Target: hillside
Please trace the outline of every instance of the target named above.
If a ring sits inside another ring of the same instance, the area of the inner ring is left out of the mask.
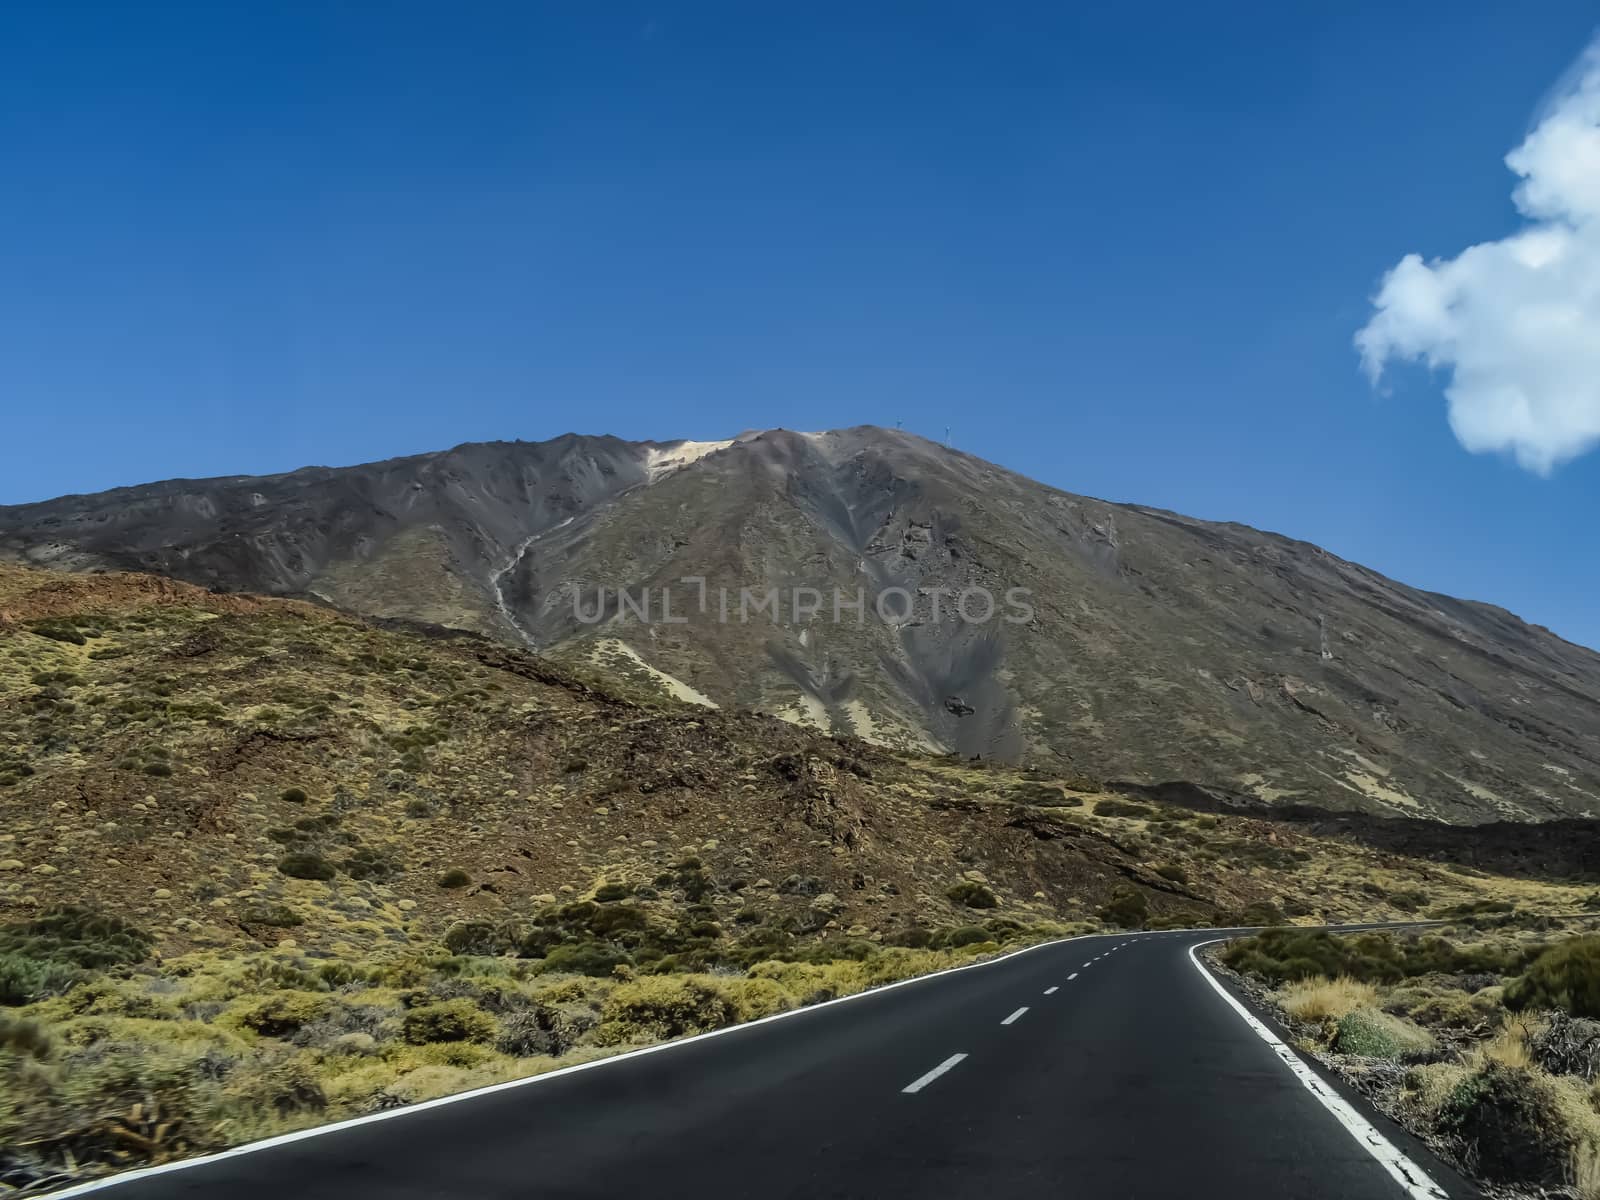
[[[1594,815],[1600,804],[1600,657],[1493,607],[1416,590],[1285,536],[1070,495],[903,432],[863,428],[819,434],[765,431],[718,443],[635,443],[571,435],[545,443],[494,443],[348,469],[317,468],[269,478],[175,481],[0,510],[0,555],[62,568],[154,570],[209,587],[322,597],[352,611],[453,625],[526,646],[577,668],[625,672],[659,694],[778,714],[793,723],[895,747],[1021,762],[1053,772],[1154,784],[1179,780],[1254,800],[1460,822]],[[980,586],[998,598],[1024,588],[1033,612],[1027,624],[963,621],[949,597]],[[878,620],[871,599],[897,587],[915,596],[914,611]],[[758,598],[777,587],[783,611],[738,614],[741,588]],[[865,620],[831,613],[833,591],[868,600]],[[790,601],[798,588],[817,588],[824,611],[797,617]],[[652,589],[648,623],[616,600]],[[581,621],[603,586],[608,597],[601,624]],[[660,619],[664,587],[682,624]],[[729,594],[730,617],[719,620],[717,596]]]
[[[903,753],[748,713],[701,709],[578,673],[480,636],[344,616],[312,604],[214,592],[144,574],[81,575],[0,566],[0,1096],[0,1183],[33,1186],[382,1109],[825,998],[1066,930],[1243,920],[1388,918],[1486,903],[1565,912],[1589,901],[1592,871],[1561,884],[1424,861],[1251,815],[1199,814],[1169,803],[1136,803],[1079,779]]]

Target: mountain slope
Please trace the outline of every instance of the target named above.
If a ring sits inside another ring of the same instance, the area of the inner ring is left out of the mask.
[[[529,643],[559,658],[629,670],[645,685],[897,745],[1044,763],[1061,772],[1148,782],[1183,780],[1258,799],[1466,821],[1600,813],[1600,657],[1493,607],[1423,592],[1283,536],[1067,494],[904,432],[861,428],[817,434],[770,430],[719,443],[648,444],[569,436],[546,443],[496,443],[344,470],[315,469],[278,477],[169,483],[0,510],[0,554],[61,567],[135,566],[210,585],[322,596],[359,611],[453,624]],[[1024,588],[1031,620],[969,622],[953,611],[956,594],[979,587],[997,599]],[[881,621],[871,601],[898,587],[916,598],[911,612]],[[741,588],[757,599],[777,587],[783,612],[740,608]],[[795,613],[796,590],[817,589],[821,613]],[[835,591],[851,602],[861,588],[867,613],[832,612]],[[672,622],[662,619],[663,590],[672,589]],[[650,588],[649,620],[637,612]]]

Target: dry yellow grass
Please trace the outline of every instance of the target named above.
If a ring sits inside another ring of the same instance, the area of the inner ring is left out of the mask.
[[[1373,986],[1346,976],[1335,979],[1317,977],[1290,984],[1276,994],[1275,999],[1282,1009],[1297,1019],[1311,1022],[1337,1020],[1355,1010],[1376,1005],[1377,993]]]
[[[1477,1048],[1472,1055],[1473,1066],[1481,1066],[1489,1061],[1505,1066],[1525,1070],[1534,1067],[1534,1062],[1529,1046],[1530,1040],[1537,1027],[1536,1023],[1520,1016],[1507,1017],[1505,1025],[1495,1037]]]
[[[1580,1200],[1600,1200],[1600,1147],[1587,1143],[1581,1143],[1573,1149],[1570,1168],[1574,1190]]]

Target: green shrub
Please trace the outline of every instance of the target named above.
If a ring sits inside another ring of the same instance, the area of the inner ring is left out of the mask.
[[[280,792],[280,799],[285,802],[297,804],[307,803],[308,795],[303,789],[296,787],[290,787]]]
[[[325,1017],[332,1003],[326,995],[301,991],[282,991],[273,994],[237,1011],[235,1018],[239,1024],[264,1036],[285,1037],[297,1031],[303,1026]]]
[[[1115,799],[1103,799],[1098,802],[1094,811],[1096,816],[1136,819],[1147,819],[1157,815],[1156,810],[1143,804]]]
[[[605,977],[613,974],[616,967],[630,964],[632,960],[629,954],[616,946],[603,942],[585,942],[555,946],[544,955],[544,967],[546,971],[580,974],[596,977]]]
[[[386,880],[400,873],[400,868],[375,848],[362,846],[358,848],[340,864],[342,870],[352,879],[381,881]]]
[[[282,903],[262,902],[246,908],[240,918],[242,923],[248,925],[259,925],[276,928],[288,928],[303,924],[303,919],[292,909]]]
[[[89,970],[138,963],[148,956],[154,944],[151,935],[122,919],[84,906],[67,905],[52,909],[31,920],[0,927],[0,952],[20,955],[32,959]]]
[[[1188,871],[1180,864],[1162,864],[1156,868],[1156,874],[1163,878],[1181,885],[1188,883]]]
[[[1457,1084],[1440,1108],[1438,1130],[1468,1147],[1479,1174],[1495,1183],[1560,1187],[1566,1180],[1572,1144],[1551,1080],[1492,1061]]]
[[[8,1052],[21,1058],[48,1059],[53,1051],[53,1044],[48,1034],[40,1024],[29,1020],[15,1019],[0,1013],[0,1052]]]
[[[36,959],[20,953],[0,951],[0,1006],[22,1006],[65,991],[84,976],[81,971],[68,965],[43,959]]]
[[[1339,1020],[1331,1049],[1339,1053],[1396,1060],[1429,1052],[1435,1044],[1431,1036],[1412,1023],[1401,1018],[1368,1007],[1350,1012]]]
[[[497,1030],[493,1018],[481,1010],[469,999],[460,997],[409,1010],[402,1018],[402,1036],[406,1042],[416,1045],[457,1042],[485,1042],[494,1038]]]
[[[1116,888],[1111,898],[1098,912],[1100,919],[1109,924],[1122,928],[1141,928],[1149,917],[1148,899],[1142,891],[1126,885]]]
[[[446,932],[442,941],[451,954],[460,955],[492,956],[508,953],[516,948],[517,942],[514,931],[490,921],[475,920],[456,922]]]
[[[1505,1006],[1513,1010],[1534,1009],[1561,1009],[1576,1017],[1600,1018],[1600,936],[1585,936],[1562,941],[1542,951],[1522,975],[1507,986],[1504,997]]]
[[[627,885],[620,883],[607,883],[598,888],[594,897],[596,901],[604,903],[623,900],[630,895],[630,890]]]
[[[1291,982],[1322,975],[1333,979],[1344,975],[1367,983],[1394,983],[1412,977],[1434,973],[1476,973],[1507,974],[1521,969],[1536,951],[1514,946],[1487,945],[1460,947],[1438,937],[1403,938],[1379,931],[1335,936],[1325,931],[1279,928],[1232,942],[1221,954],[1222,961],[1234,970],[1259,976],[1273,983]]]
[[[170,777],[173,773],[173,769],[168,763],[157,761],[145,763],[142,769],[144,774],[157,777]]]
[[[998,906],[998,899],[993,891],[984,884],[971,880],[961,880],[947,889],[946,894],[949,899],[970,908],[990,909]]]
[[[1402,912],[1415,913],[1425,906],[1428,902],[1427,892],[1417,888],[1399,890],[1391,894],[1389,898],[1391,905]]]
[[[666,1039],[715,1029],[789,1009],[793,1003],[779,985],[769,979],[741,979],[694,975],[648,976],[618,985],[606,999],[596,1040],[602,1044]]]
[[[337,873],[333,864],[318,854],[310,852],[294,852],[283,857],[278,864],[278,871],[293,878],[325,881],[334,879]]]
[[[467,886],[472,882],[471,877],[466,871],[460,868],[449,868],[439,875],[436,882],[439,887],[447,889],[456,889]]]
[[[565,1010],[545,1004],[536,1004],[530,1008],[515,1010],[505,1017],[494,1045],[497,1051],[517,1057],[540,1055],[557,1056],[566,1053],[595,1022],[592,1014],[579,1010]]]
[[[79,645],[86,645],[86,636],[73,625],[61,619],[34,622],[29,628],[31,632],[52,640]]]
[[[1219,925],[1229,927],[1268,927],[1284,925],[1285,920],[1285,912],[1270,901],[1257,901],[1239,908],[1219,914]]]
[[[981,926],[967,925],[943,931],[932,938],[932,945],[936,948],[955,948],[982,943],[989,940],[989,932]]]

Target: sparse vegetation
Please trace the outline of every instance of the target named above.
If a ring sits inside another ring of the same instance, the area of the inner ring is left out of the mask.
[[[972,880],[962,880],[951,886],[946,892],[947,897],[952,901],[970,908],[988,909],[997,907],[999,902],[994,892],[983,883]]]
[[[284,856],[278,862],[278,870],[285,875],[298,879],[327,881],[332,879],[338,874],[333,864],[318,854],[305,851],[297,851]]]
[[[1218,955],[1222,962],[1257,980],[1282,984],[1269,998],[1327,1062],[1374,1087],[1378,1103],[1488,1183],[1519,1189],[1560,1189],[1600,1160],[1600,1118],[1592,1100],[1600,1054],[1600,1023],[1591,1019],[1600,938],[1556,932],[1550,945],[1534,939],[1517,923],[1500,922],[1515,911],[1509,904],[1449,905],[1459,923],[1451,935],[1372,933],[1336,936],[1308,931],[1274,930],[1235,942]],[[1399,1066],[1375,1074],[1370,1064],[1379,1059]]]
[[[1517,910],[1461,919],[1533,921],[1580,904],[1594,889],[1542,889],[1239,817],[1196,816],[1173,804],[1134,805],[1081,779],[1057,782],[994,763],[902,753],[732,710],[682,709],[480,639],[376,628],[323,609],[115,576],[72,577],[73,596],[93,598],[94,617],[66,622],[86,643],[32,635],[29,625],[67,610],[53,576],[0,565],[0,660],[0,899],[17,917],[0,932],[0,1029],[0,1044],[0,1144],[29,1147],[6,1179],[96,1173],[403,1104],[608,1053],[617,1047],[813,1003],[1037,940],[1102,927],[1281,923],[1285,913],[1339,919],[1385,915],[1412,889],[1437,907],[1516,895]],[[1465,1030],[1482,1023],[1483,998],[1409,976],[1373,1009],[1434,1029],[1434,1013]],[[119,920],[66,907],[86,897]]]

